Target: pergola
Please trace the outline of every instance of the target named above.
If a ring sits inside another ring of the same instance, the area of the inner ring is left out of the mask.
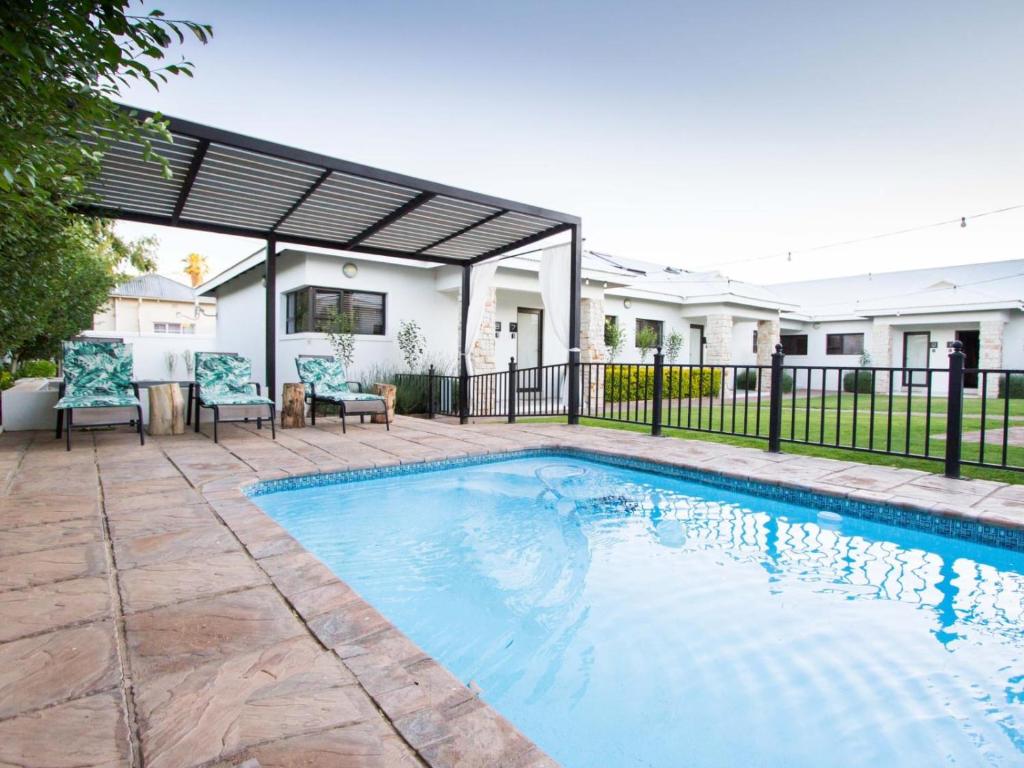
[[[174,141],[153,140],[152,150],[167,160],[173,175],[168,180],[158,163],[145,158],[142,145],[121,140],[103,154],[101,172],[77,210],[91,215],[261,239],[266,241],[266,381],[269,392],[275,392],[277,318],[276,259],[278,243],[314,246],[457,266],[462,268],[460,371],[460,414],[468,414],[466,342],[472,266],[563,232],[571,232],[569,363],[578,362],[580,336],[581,224],[579,217],[387,171],[163,115]],[[578,366],[569,364],[569,421],[575,423],[579,411]],[[143,110],[131,110],[144,119],[154,114]]]

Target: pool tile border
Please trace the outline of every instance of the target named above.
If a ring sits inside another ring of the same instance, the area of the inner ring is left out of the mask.
[[[1006,526],[979,519],[976,515],[950,508],[938,511],[925,508],[913,502],[874,501],[808,487],[800,483],[776,482],[734,474],[571,446],[551,446],[456,457],[439,460],[324,473],[315,473],[258,481],[240,489],[248,498],[256,498],[273,493],[408,475],[413,475],[541,456],[570,456],[633,470],[649,472],[690,482],[701,483],[725,490],[808,507],[908,529],[1016,551],[1024,552],[1024,530],[1008,521]]]

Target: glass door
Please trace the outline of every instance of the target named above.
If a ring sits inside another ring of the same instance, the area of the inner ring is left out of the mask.
[[[520,390],[535,391],[539,389],[540,383],[539,371],[525,369],[535,369],[542,365],[543,321],[543,310],[530,308],[517,308],[517,332],[516,341],[517,349],[516,358],[519,371],[518,386]]]
[[[930,345],[930,332],[905,332],[903,348],[903,384],[908,387],[919,386],[923,387],[928,385],[928,376]]]
[[[689,364],[699,366],[703,365],[703,343],[704,325],[689,325]]]

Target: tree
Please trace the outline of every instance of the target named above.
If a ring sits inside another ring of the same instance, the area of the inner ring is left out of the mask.
[[[110,291],[129,269],[147,269],[153,266],[151,252],[153,241],[149,239],[128,244],[116,237],[109,222],[76,217],[66,221],[59,215],[44,216],[39,229],[26,233],[8,227],[4,210],[0,208],[0,241],[13,250],[4,254],[4,279],[0,285],[0,345],[17,359],[30,357],[49,358],[56,354],[62,341],[92,326],[94,313],[106,302]],[[52,219],[61,227],[48,228],[45,223]]]
[[[624,331],[615,318],[610,317],[605,319],[604,337],[604,341],[610,363],[614,361],[621,352],[625,344],[625,335]]]
[[[169,171],[167,164],[151,151],[153,138],[170,138],[162,119],[140,119],[137,113],[122,109],[113,100],[124,86],[141,79],[156,88],[171,76],[193,74],[190,61],[163,64],[166,49],[189,33],[205,43],[212,33],[209,26],[188,21],[166,19],[158,9],[143,15],[128,14],[129,0],[6,0],[0,6],[0,276],[0,355],[49,348],[92,324],[92,315],[106,300],[111,285],[129,268],[149,268],[151,242],[128,243],[116,238],[109,224],[88,220],[72,212],[71,207],[87,199],[88,182],[97,174],[103,151],[116,141],[129,139],[143,145],[144,155]]]
[[[649,353],[658,343],[658,333],[651,325],[644,325],[636,331],[636,345],[640,352],[641,362],[645,362]]]
[[[670,363],[675,363],[682,350],[684,341],[683,335],[677,330],[673,329],[666,338],[665,351],[665,356]]]
[[[355,339],[354,334],[355,324],[353,316],[348,313],[340,313],[335,311],[329,316],[326,332],[336,360],[344,364],[346,369],[351,367],[354,359],[354,353]]]
[[[407,366],[411,372],[415,370],[425,351],[425,340],[417,322],[413,320],[401,321],[397,337],[397,342]]]

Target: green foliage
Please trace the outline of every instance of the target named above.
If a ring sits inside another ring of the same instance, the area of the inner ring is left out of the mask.
[[[128,0],[7,0],[0,5],[0,275],[0,354],[45,357],[55,353],[60,341],[92,325],[92,316],[126,268],[151,268],[151,241],[132,243],[117,239],[109,224],[71,214],[70,206],[86,200],[89,182],[96,176],[103,151],[117,140],[128,139],[143,145],[144,155],[169,173],[167,163],[152,154],[152,139],[170,137],[162,119],[140,119],[137,113],[122,109],[113,100],[124,86],[142,80],[156,87],[173,75],[191,75],[192,65],[185,61],[163,65],[165,50],[188,33],[205,42],[211,33],[209,26],[167,19],[157,9],[144,16],[128,14]]]
[[[335,309],[327,320],[326,332],[336,360],[343,363],[347,368],[351,367],[354,359],[354,351],[355,341],[354,332],[355,324],[354,317],[348,313],[339,313]]]
[[[675,363],[682,350],[684,342],[684,337],[678,330],[674,329],[667,335],[664,352],[666,359],[669,363]]]
[[[611,365],[605,367],[604,396],[606,402],[614,402],[640,400],[649,400],[653,397],[654,377],[654,367],[650,365]],[[664,370],[663,393],[664,398],[682,398],[702,396],[717,396],[721,387],[721,370],[706,368],[667,368]]]
[[[397,337],[397,343],[410,372],[414,371],[425,353],[425,339],[418,324],[415,320],[401,321]]]
[[[872,377],[870,371],[858,371],[851,371],[843,375],[843,391],[851,393],[856,392],[863,394],[872,392]]]
[[[1003,399],[1019,399],[1024,398],[1024,375],[1018,374],[1008,374],[1000,377],[998,384],[998,398]],[[1007,387],[1007,379],[1009,380]]]
[[[621,352],[625,344],[625,333],[622,327],[615,321],[611,318],[606,318],[604,332],[604,341],[608,356],[609,361],[613,362]]]
[[[645,361],[650,352],[658,343],[658,333],[654,328],[648,325],[644,325],[638,329],[636,333],[635,344],[640,351],[641,361]]]
[[[745,370],[736,374],[734,385],[735,390],[740,391],[757,391],[758,370],[751,370]],[[782,392],[789,393],[793,391],[794,382],[792,374],[783,372],[782,377]]]
[[[57,372],[57,367],[55,363],[50,360],[41,359],[23,361],[19,366],[16,373],[15,378],[19,379],[24,378],[51,378],[56,376]]]
[[[12,387],[14,383],[14,376],[8,371],[4,370],[0,372],[0,391],[8,389]]]
[[[129,0],[6,0],[0,7],[0,191],[37,198],[46,203],[61,205],[52,195],[79,194],[87,177],[94,172],[103,149],[118,137],[139,140],[149,155],[151,138],[168,136],[163,120],[140,120],[137,114],[121,110],[114,101],[125,87],[142,80],[157,89],[173,75],[192,76],[193,64],[185,60],[164,64],[165,51],[176,42],[184,43],[186,32],[205,44],[213,30],[207,25],[168,19],[156,8],[145,15],[128,14]]]

